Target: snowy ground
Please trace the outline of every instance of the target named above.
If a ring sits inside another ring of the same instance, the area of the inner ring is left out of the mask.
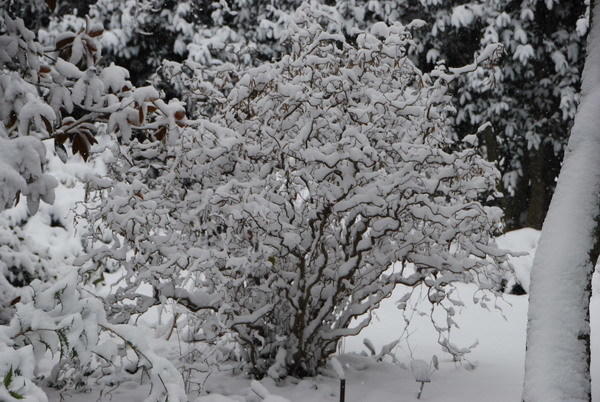
[[[465,347],[478,341],[477,346],[469,356],[467,364],[456,364],[441,352],[428,316],[414,315],[406,332],[401,312],[395,306],[403,292],[402,288],[391,298],[383,302],[369,327],[358,336],[346,340],[339,360],[345,367],[347,379],[346,398],[347,402],[416,401],[419,387],[409,367],[412,360],[421,359],[429,362],[434,354],[440,361],[439,370],[433,373],[431,382],[425,385],[421,401],[457,402],[474,401],[499,402],[520,401],[524,358],[527,308],[527,296],[506,295],[501,303],[503,312],[485,310],[472,302],[473,287],[459,286],[459,294],[465,304],[457,320],[462,328],[453,334],[452,342]],[[293,402],[338,401],[338,382],[332,369],[318,377],[299,381],[288,380],[283,384],[276,384],[269,378],[261,383],[273,394],[282,396]],[[261,400],[251,389],[250,380],[226,372],[212,374],[205,382],[204,387],[212,396],[197,397],[196,402],[215,402],[236,401],[257,402]],[[96,400],[118,402],[144,401],[148,389],[129,382],[108,395],[95,394],[63,395],[65,401],[78,402]],[[390,362],[376,363],[372,357],[358,356],[360,352],[367,351],[362,339],[368,338],[378,349],[402,336],[403,339],[394,350],[398,363],[394,364]],[[533,250],[538,234],[528,229],[514,233],[502,246],[523,250]],[[592,299],[592,328],[600,328],[600,293]],[[526,276],[531,257],[521,257],[517,262],[519,276]],[[592,353],[600,353],[600,337],[593,337]],[[592,360],[592,371],[600,379],[600,363]],[[594,398],[600,398],[600,383],[593,383]],[[51,401],[57,401],[61,398],[51,391]],[[230,399],[215,395],[227,395]]]
[[[404,332],[404,323],[400,313],[395,306],[395,298],[388,299],[382,304],[371,326],[358,336],[347,340],[344,346],[346,354],[339,358],[345,367],[347,376],[346,397],[347,402],[380,401],[416,401],[418,387],[409,368],[411,357],[430,361],[434,353],[440,358],[440,370],[433,373],[431,383],[425,385],[421,400],[450,402],[481,401],[484,395],[487,402],[519,401],[523,370],[527,301],[526,296],[506,296],[506,301],[512,305],[504,308],[505,319],[498,312],[489,312],[468,302],[468,297],[473,288],[461,287],[461,293],[466,305],[460,317],[461,330],[455,334],[454,342],[461,345],[469,345],[476,341],[480,342],[468,359],[474,366],[457,365],[441,353],[432,329],[427,317],[415,317],[410,325],[408,343],[404,341],[394,350],[400,364],[376,363],[373,359],[355,355],[350,352],[367,351],[362,342],[365,337],[369,338],[378,350],[384,345],[398,338]],[[316,378],[302,381],[297,384],[289,382],[282,386],[277,385],[271,380],[264,380],[263,384],[274,394],[283,396],[293,402],[338,401],[338,383],[332,371]],[[206,382],[206,389],[212,392],[227,395],[238,401],[260,401],[250,389],[250,380],[221,373],[212,375]],[[144,401],[145,391],[134,384],[126,384],[112,394],[112,402],[127,402]],[[64,397],[68,401],[95,400],[99,396],[86,394]],[[220,402],[216,397],[205,401]],[[55,393],[53,401],[59,401]],[[107,396],[99,400],[110,400]]]
[[[425,385],[421,401],[480,401],[484,394],[487,402],[519,401],[523,368],[526,315],[526,296],[506,296],[506,301],[513,305],[505,307],[506,320],[499,313],[486,311],[468,302],[468,297],[473,288],[461,287],[461,294],[466,305],[460,317],[461,330],[453,338],[455,343],[468,346],[476,341],[480,341],[468,360],[475,366],[457,365],[441,352],[427,317],[414,317],[410,326],[408,342],[402,341],[394,351],[400,364],[378,363],[371,358],[356,355],[351,352],[367,351],[362,341],[366,337],[370,339],[377,350],[401,336],[404,330],[404,322],[394,303],[397,297],[390,298],[383,303],[372,323],[361,335],[348,339],[344,344],[345,354],[339,358],[345,367],[347,379],[346,398],[347,402],[380,401],[416,401],[418,386],[409,368],[411,358],[429,361],[435,353],[440,359],[440,370],[433,373],[431,383]],[[293,402],[338,401],[338,383],[332,370],[316,378],[295,383],[289,382],[282,386],[276,384],[271,380],[262,380],[263,384],[274,394],[283,396]],[[206,382],[206,389],[212,392],[230,396],[234,400],[253,402],[261,400],[250,390],[250,380],[221,373],[212,375]],[[147,390],[130,383],[122,386],[110,395],[99,398],[116,402],[130,402],[143,401]],[[74,402],[97,400],[98,395],[65,395],[65,400]],[[221,402],[216,398],[198,398],[203,402]],[[51,400],[58,401],[60,396],[53,394]]]

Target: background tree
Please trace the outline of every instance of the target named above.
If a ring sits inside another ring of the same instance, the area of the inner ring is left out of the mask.
[[[462,65],[469,62],[469,55],[491,43],[499,42],[505,46],[505,56],[491,74],[479,71],[460,77],[454,99],[458,112],[455,121],[455,130],[461,136],[473,132],[482,122],[492,122],[492,129],[482,138],[488,160],[495,162],[502,174],[502,191],[505,197],[501,203],[506,215],[508,229],[526,226],[540,228],[552,194],[568,132],[572,124],[578,99],[581,72],[583,65],[583,46],[587,29],[585,1],[570,1],[564,4],[560,1],[493,1],[485,0],[455,2],[428,1],[341,3],[353,24],[363,24],[367,21],[403,19],[409,16],[427,21],[429,25],[415,36],[422,43],[417,52],[419,66],[426,71],[441,59],[451,66]]]

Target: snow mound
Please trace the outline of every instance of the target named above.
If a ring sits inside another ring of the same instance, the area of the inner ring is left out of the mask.
[[[234,399],[218,394],[211,394],[209,395],[200,397],[195,399],[194,402],[239,402],[238,400]]]
[[[497,243],[500,248],[515,252],[527,252],[527,255],[516,257],[509,257],[509,261],[513,266],[515,273],[515,278],[508,278],[507,289],[513,289],[517,283],[527,292],[529,291],[530,275],[536,250],[540,235],[540,231],[530,228],[524,228],[509,232],[497,238]]]

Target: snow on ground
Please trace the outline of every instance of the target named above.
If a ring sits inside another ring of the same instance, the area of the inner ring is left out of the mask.
[[[397,358],[402,362],[410,362],[411,358],[430,361],[434,354],[440,358],[440,370],[433,373],[431,384],[426,384],[421,400],[450,402],[457,401],[480,401],[483,394],[488,402],[496,401],[500,402],[520,400],[521,385],[523,370],[527,305],[525,296],[505,296],[505,300],[513,306],[503,306],[506,321],[498,311],[488,311],[474,305],[469,296],[474,289],[466,286],[460,286],[460,293],[465,305],[457,320],[461,328],[453,334],[452,341],[460,346],[468,346],[478,341],[478,345],[468,357],[468,361],[474,366],[456,364],[441,352],[428,317],[415,316],[411,321],[408,340],[402,341],[396,351]],[[347,351],[361,350],[362,337],[368,337],[376,346],[390,342],[404,330],[404,323],[400,320],[393,298],[383,303],[378,312],[379,320],[374,321],[363,333],[353,339],[348,339],[346,346]],[[390,388],[390,397],[401,392],[409,394],[402,399],[407,401],[416,400],[417,387],[410,372],[404,370]],[[381,400],[366,395],[359,401]]]
[[[428,317],[414,317],[409,328],[409,340],[402,340],[394,352],[400,364],[374,362],[374,358],[356,355],[368,349],[362,344],[365,337],[371,340],[377,350],[401,336],[404,331],[404,323],[401,312],[396,309],[395,302],[400,296],[390,298],[383,303],[372,323],[363,333],[346,341],[343,354],[338,358],[346,370],[346,402],[415,401],[419,387],[410,370],[411,357],[429,362],[435,353],[440,359],[440,370],[433,373],[431,383],[426,383],[421,400],[447,402],[481,401],[484,394],[487,402],[520,401],[524,357],[526,314],[526,296],[506,296],[506,301],[513,305],[504,307],[506,320],[496,311],[489,312],[469,302],[469,295],[474,288],[461,285],[460,292],[466,305],[459,318],[462,330],[453,338],[454,343],[467,346],[480,341],[468,359],[474,367],[455,363],[441,352]],[[282,396],[293,402],[338,401],[338,379],[331,368],[318,377],[299,381],[286,381],[284,386],[276,385],[270,378],[261,382],[272,394]],[[250,379],[223,373],[214,373],[205,381],[206,390],[223,395],[238,401],[257,402],[261,400],[250,390]],[[143,401],[147,391],[130,382],[114,391],[111,396],[111,402],[132,402]],[[65,401],[78,402],[97,399],[98,395],[83,394],[64,397]],[[198,402],[225,402],[215,398],[199,398]],[[58,394],[53,394],[50,401],[58,401]],[[99,400],[110,400],[108,396]]]
[[[535,252],[540,235],[540,231],[530,228],[524,228],[519,230],[511,231],[497,238],[497,245],[502,249],[509,250],[515,252],[524,252],[529,254],[516,257],[511,257],[510,260],[515,272],[515,279],[522,286],[525,291],[529,290],[530,274]],[[510,281],[507,285],[509,289],[515,284]]]
[[[461,347],[479,342],[467,359],[468,363],[455,363],[441,351],[428,316],[414,315],[407,330],[401,312],[396,307],[396,302],[405,291],[399,287],[393,297],[384,301],[376,312],[371,324],[360,335],[347,339],[341,347],[342,353],[338,358],[346,371],[346,402],[417,401],[419,386],[410,370],[411,361],[419,358],[429,363],[435,354],[439,359],[439,370],[433,372],[431,382],[425,384],[421,401],[436,402],[499,402],[520,401],[523,375],[527,309],[527,296],[506,295],[500,303],[503,312],[485,310],[472,302],[473,286],[459,285],[458,292],[465,304],[457,318],[460,328],[453,333],[451,340]],[[281,396],[292,402],[339,401],[339,382],[334,370],[330,368],[317,377],[299,381],[291,379],[277,385],[269,378],[260,382],[275,396]],[[206,379],[204,386],[211,394],[196,397],[195,402],[257,402],[262,400],[252,389],[250,379],[224,372],[215,372]],[[97,394],[64,395],[64,401],[75,402],[92,401],[131,402],[144,401],[148,390],[134,383],[127,383],[102,398]],[[538,232],[528,229],[514,232],[503,239],[502,247],[520,251],[533,251],[537,242]],[[368,351],[362,342],[367,337],[377,349],[401,337],[401,341],[393,351],[398,361],[394,364],[388,357],[385,362],[375,362],[373,358],[358,354]],[[592,328],[600,328],[600,293],[592,299]],[[593,385],[593,399],[600,398],[600,359],[592,360],[592,371],[598,380]],[[518,278],[527,283],[529,257],[519,257]],[[600,353],[600,335],[593,338],[592,353]],[[59,395],[51,391],[50,402],[60,401]]]

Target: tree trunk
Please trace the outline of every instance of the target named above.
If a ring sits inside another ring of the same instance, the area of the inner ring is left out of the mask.
[[[587,55],[583,76],[582,99],[576,117],[555,192],[543,228],[533,267],[530,288],[523,400],[527,402],[591,401],[589,300],[591,295],[591,277],[597,257],[600,204],[600,24],[596,24],[600,17],[600,7],[598,2],[592,2],[593,18],[588,36]]]
[[[538,150],[532,150],[529,166],[530,171],[528,175],[531,181],[530,185],[529,204],[527,210],[526,226],[541,229],[543,223],[547,205],[546,196],[547,198],[546,189],[547,147],[545,144],[540,144]]]

